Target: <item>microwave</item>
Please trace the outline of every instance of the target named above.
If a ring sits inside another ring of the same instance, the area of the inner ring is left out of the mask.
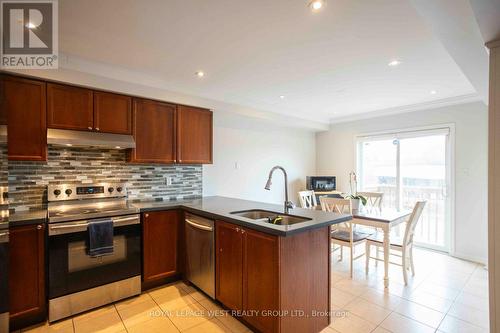
[[[312,191],[322,192],[335,191],[336,189],[336,177],[334,176],[307,176],[306,179],[306,186],[308,190],[314,190]]]

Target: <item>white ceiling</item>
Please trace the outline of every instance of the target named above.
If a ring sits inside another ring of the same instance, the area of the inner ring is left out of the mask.
[[[147,0],[65,0],[59,2],[59,16],[60,52],[109,66],[117,66],[163,80],[166,89],[234,104],[312,120],[324,121],[404,106],[475,94],[475,90],[443,46],[426,25],[408,0],[329,0],[325,9],[318,13],[311,13],[307,6],[307,0]],[[393,59],[401,60],[401,65],[393,68],[386,65]],[[198,70],[206,71],[206,77],[200,79],[193,74]]]

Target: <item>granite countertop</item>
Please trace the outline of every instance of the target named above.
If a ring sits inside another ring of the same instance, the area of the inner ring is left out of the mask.
[[[38,209],[25,211],[11,212],[9,215],[9,222],[10,226],[14,226],[27,225],[35,224],[46,223],[47,219],[47,210],[42,208]]]
[[[220,219],[253,229],[267,233],[280,236],[288,236],[312,229],[326,226],[347,221],[352,219],[351,215],[332,213],[315,210],[296,208],[290,211],[290,215],[310,218],[311,220],[291,225],[276,225],[231,214],[231,212],[254,209],[267,210],[275,212],[283,212],[283,206],[279,205],[217,196],[205,197],[199,199],[176,201],[163,201],[141,202],[131,203],[142,212],[147,212],[174,209],[183,209],[189,212],[213,219]]]
[[[321,227],[343,222],[352,219],[351,215],[324,212],[322,211],[297,208],[290,211],[290,215],[310,218],[311,220],[291,225],[276,225],[231,214],[231,212],[254,209],[266,210],[274,212],[283,213],[283,206],[279,205],[232,198],[216,196],[185,200],[175,200],[135,202],[130,200],[129,205],[136,208],[141,212],[148,212],[175,209],[183,209],[189,212],[212,219],[219,219],[260,231],[279,236],[286,236]],[[9,220],[10,226],[28,225],[33,224],[46,223],[47,219],[47,210],[43,208],[35,210],[23,211],[10,213]]]

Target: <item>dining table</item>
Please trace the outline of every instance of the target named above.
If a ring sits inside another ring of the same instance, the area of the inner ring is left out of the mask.
[[[411,210],[398,210],[389,208],[365,207],[361,206],[360,209],[352,210],[352,214],[353,218],[351,222],[355,224],[376,228],[381,230],[383,234],[384,272],[384,284],[385,288],[389,288],[389,271],[390,249],[390,238],[391,228],[392,228],[407,221],[412,212]]]

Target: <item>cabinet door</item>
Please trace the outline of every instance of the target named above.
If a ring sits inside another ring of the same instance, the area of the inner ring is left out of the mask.
[[[178,243],[180,227],[179,211],[174,210],[172,211],[164,211],[145,213],[143,215],[143,280],[146,282],[169,277],[178,274]]]
[[[242,310],[242,280],[243,272],[242,259],[243,242],[241,228],[233,224],[226,223],[221,221],[217,221],[216,226],[216,299],[232,310]]]
[[[96,131],[119,134],[132,134],[132,101],[131,97],[110,93],[100,92],[94,91],[94,127]]]
[[[0,76],[1,99],[3,112],[7,112],[8,134],[8,154],[10,160],[20,160],[43,161],[47,160],[46,101],[46,84],[43,82],[21,78],[8,76]]]
[[[211,164],[213,160],[212,155],[212,123],[213,113],[209,110],[186,106],[179,105],[177,119],[177,159],[179,163],[190,164]]]
[[[48,127],[52,128],[76,130],[93,130],[93,94],[91,90],[70,86],[48,83],[47,88]]]
[[[170,104],[141,99],[134,99],[133,104],[133,133],[136,144],[136,148],[131,150],[129,156],[129,161],[141,163],[175,163],[176,159],[175,144],[175,128],[176,106]]]
[[[35,318],[45,314],[45,256],[44,252],[45,246],[44,241],[45,237],[44,232],[44,224],[18,227],[14,227],[10,229],[9,255],[9,303],[10,317],[14,326],[17,326],[22,320],[22,323],[29,323]]]
[[[276,332],[278,327],[278,320],[280,318],[275,315],[269,315],[270,312],[278,310],[278,285],[279,281],[278,268],[278,237],[247,229],[244,229],[243,272],[243,309],[249,313],[257,313],[257,315],[248,316],[244,317],[246,321],[262,332]]]

